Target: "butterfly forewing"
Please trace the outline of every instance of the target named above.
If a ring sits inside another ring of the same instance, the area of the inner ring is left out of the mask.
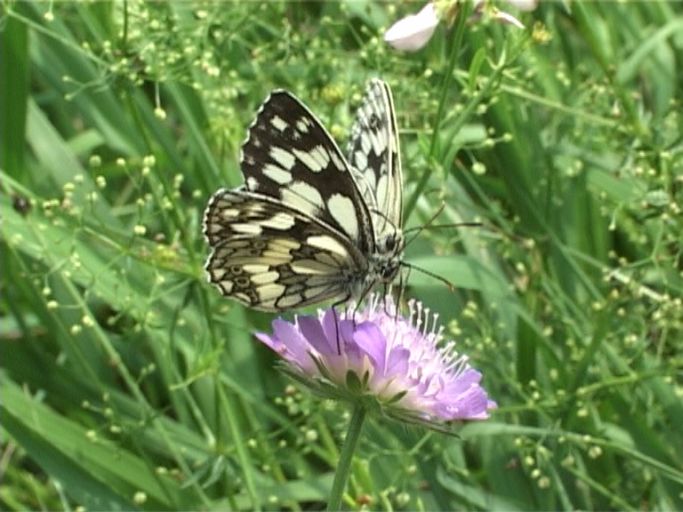
[[[391,92],[387,84],[379,79],[373,79],[368,84],[363,101],[357,112],[347,149],[348,160],[356,176],[365,201],[371,212],[376,239],[394,233],[402,228],[402,177],[398,133]]]
[[[241,169],[245,177],[246,188],[250,191],[276,198],[293,208],[323,221],[348,237],[361,252],[366,253],[373,250],[374,237],[368,210],[354,181],[348,165],[336,144],[318,120],[301,102],[286,91],[275,91],[263,104],[249,130],[248,138],[242,149]]]
[[[209,278],[223,293],[253,308],[269,311],[282,311],[327,300],[348,298],[348,282],[351,276],[368,272],[363,266],[365,259],[359,251],[334,229],[320,221],[277,200],[245,190],[219,190],[211,199],[205,213],[204,233],[213,250],[206,265]]]

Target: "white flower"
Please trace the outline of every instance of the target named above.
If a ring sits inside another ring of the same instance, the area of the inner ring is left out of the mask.
[[[505,24],[509,24],[521,29],[525,28],[524,24],[517,18],[508,12],[502,11],[492,5],[492,2],[484,0],[474,0],[474,11],[472,16],[472,20],[476,21],[482,18],[482,16],[487,16],[491,19]],[[534,10],[537,6],[539,0],[507,0],[507,3],[522,11],[529,11]]]
[[[533,11],[538,5],[538,0],[507,0],[509,4],[513,6],[522,11]]]
[[[392,25],[385,33],[384,40],[395,49],[414,52],[424,47],[431,37],[439,21],[434,4],[430,2],[423,7],[418,13],[404,17]]]
[[[459,3],[463,0],[452,0],[443,5],[440,3],[439,14],[434,2],[427,3],[418,13],[407,16],[397,21],[385,32],[384,39],[389,45],[398,50],[414,52],[424,47],[432,36],[440,20],[439,16],[443,15],[450,24],[459,12]],[[521,21],[511,14],[500,10],[491,4],[491,0],[473,0],[473,13],[468,21],[477,21],[485,16],[500,22],[513,25],[519,28],[525,28]],[[529,11],[535,9],[538,4],[538,0],[507,0],[509,4],[523,11]]]
[[[491,14],[492,18],[503,23],[512,25],[518,28],[523,29],[526,27],[521,22],[521,21],[509,13],[499,10],[494,8]]]

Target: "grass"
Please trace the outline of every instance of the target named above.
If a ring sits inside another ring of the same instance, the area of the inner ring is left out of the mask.
[[[372,418],[365,428],[344,503],[349,509],[621,509],[670,510],[683,508],[683,260],[683,145],[681,141],[683,12],[674,2],[544,4],[521,17],[528,30],[486,22],[440,26],[425,49],[413,54],[395,52],[382,41],[383,29],[420,5],[352,1],[321,3],[148,3],[132,1],[80,3],[5,2],[2,7],[0,93],[1,129],[2,306],[0,320],[0,420],[2,439],[0,503],[3,509],[307,509],[325,505],[350,411],[345,405],[319,401],[296,388],[274,368],[275,357],[254,341],[253,331],[268,329],[272,316],[243,309],[206,285],[202,268],[207,251],[199,223],[208,197],[219,187],[241,184],[237,155],[246,129],[269,90],[282,86],[302,98],[340,141],[344,141],[368,77],[380,76],[392,85],[401,135],[408,227],[422,225],[444,204],[438,223],[480,221],[482,228],[427,229],[406,253],[406,260],[453,281],[456,291],[413,271],[406,292],[438,311],[448,333],[484,376],[483,384],[500,406],[489,421],[464,425],[457,439]]]

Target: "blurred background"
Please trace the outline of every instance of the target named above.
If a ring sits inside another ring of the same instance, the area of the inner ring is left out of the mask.
[[[407,250],[406,261],[451,280],[456,289],[413,271],[404,292],[439,312],[446,334],[483,374],[483,385],[500,406],[489,421],[465,425],[454,438],[375,418],[366,425],[344,504],[348,509],[440,510],[670,510],[683,508],[683,176],[682,101],[683,9],[674,2],[543,2],[530,12],[504,2],[486,4],[475,19],[453,3],[438,4],[446,14],[423,50],[401,53],[382,40],[388,26],[423,7],[422,3],[351,0],[330,2],[5,2],[0,8],[0,80],[2,264],[0,332],[0,507],[4,510],[320,509],[326,501],[348,416],[348,405],[321,401],[299,390],[275,368],[275,357],[252,336],[268,329],[274,316],[247,310],[224,298],[206,282],[202,266],[209,250],[201,234],[201,215],[216,188],[240,185],[239,148],[260,104],[274,87],[289,89],[306,103],[343,147],[368,79],[378,75],[392,86],[401,140],[407,227],[422,226],[444,205],[436,224],[479,222],[481,227],[426,229]],[[496,9],[516,16],[526,28],[500,22]]]

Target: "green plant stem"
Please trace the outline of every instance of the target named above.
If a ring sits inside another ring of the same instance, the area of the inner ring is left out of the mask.
[[[431,162],[434,156],[437,144],[439,129],[444,115],[447,96],[450,91],[450,85],[453,78],[454,70],[462,48],[462,41],[467,20],[470,10],[468,4],[464,3],[462,7],[462,11],[458,14],[458,18],[449,58],[445,71],[441,87],[441,93],[431,138],[428,156],[428,162]],[[411,214],[417,202],[417,200],[426,186],[432,173],[433,168],[431,165],[424,172],[413,193],[409,198],[404,209],[404,218],[407,220]]]
[[[340,453],[340,458],[335,475],[327,508],[328,511],[336,511],[341,510],[342,497],[349,475],[352,458],[359,440],[362,427],[366,414],[366,409],[361,405],[355,405],[345,440]]]

